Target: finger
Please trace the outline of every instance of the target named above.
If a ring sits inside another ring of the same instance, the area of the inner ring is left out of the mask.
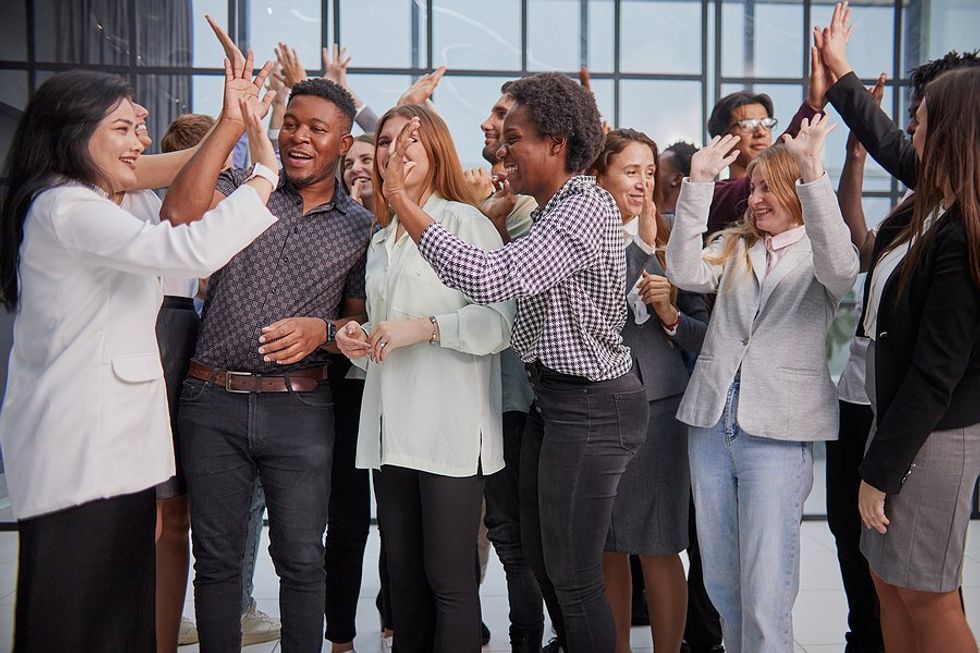
[[[432,89],[434,90],[441,80],[447,69],[446,65],[442,65],[430,74],[430,80],[432,84]]]
[[[265,359],[268,362],[274,362],[283,365],[293,364],[303,359],[309,352],[306,347],[300,341],[287,348],[266,356]]]
[[[266,61],[253,80],[253,86],[255,86],[256,90],[261,90],[270,74],[272,70],[272,61]]]
[[[230,60],[234,60],[234,53],[237,52],[240,56],[240,52],[235,44],[230,37],[215,21],[209,14],[204,17],[212,29]]]
[[[348,56],[340,63],[341,69],[342,67],[345,71],[348,66],[352,58],[351,56]]]
[[[855,25],[848,25],[845,32],[844,38],[845,42],[849,42],[852,36],[855,29]]]
[[[266,110],[271,106],[278,94],[277,90],[268,90],[262,98],[261,103],[263,108],[261,113],[265,114]]]
[[[242,64],[238,77],[245,79],[247,79],[251,76],[253,69],[254,54],[251,48],[249,48]]]
[[[395,150],[394,154],[399,162],[402,160],[413,136],[416,135],[420,128],[420,119],[414,116],[409,122],[404,125],[396,140]]]
[[[276,353],[287,349],[301,342],[302,339],[291,334],[291,335],[268,343],[259,348],[258,352],[265,357],[265,360],[271,360]]]
[[[225,77],[225,81],[228,82],[234,79],[234,74],[233,74],[231,62],[226,56],[223,61],[224,65]]]

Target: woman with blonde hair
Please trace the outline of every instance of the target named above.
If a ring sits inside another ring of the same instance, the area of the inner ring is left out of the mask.
[[[414,118],[425,127],[404,151],[405,185],[414,202],[451,232],[474,246],[491,251],[503,244],[495,228],[475,207],[447,126],[435,112],[420,105],[406,105],[389,110],[379,121],[373,175],[375,215],[381,227],[369,244],[366,277],[368,324],[349,323],[337,336],[341,351],[367,372],[357,448],[357,467],[373,469],[380,523],[384,532],[391,587],[391,608],[399,652],[472,653],[481,649],[479,595],[473,567],[485,476],[503,468],[499,352],[508,346],[514,308],[510,302],[475,305],[462,292],[444,287],[390,208],[381,188],[398,133]]]
[[[740,223],[723,231],[701,250],[715,176],[738,156],[732,149],[737,137],[716,138],[693,157],[690,179],[683,182],[673,229],[667,248],[667,276],[682,290],[718,294],[703,346],[677,416],[690,426],[689,453],[698,532],[708,594],[721,615],[726,649],[735,653],[784,653],[793,648],[792,609],[799,586],[800,521],[804,502],[812,486],[812,442],[837,438],[837,395],[826,364],[825,339],[841,299],[851,288],[858,273],[858,260],[820,155],[830,126],[818,116],[811,123],[804,119],[799,135],[761,153],[748,167],[751,189],[747,212]]]

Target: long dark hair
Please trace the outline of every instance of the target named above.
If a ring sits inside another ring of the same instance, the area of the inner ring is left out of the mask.
[[[66,178],[88,185],[107,187],[107,182],[90,157],[88,147],[90,139],[100,121],[117,106],[119,102],[132,96],[131,88],[125,80],[115,75],[88,71],[71,71],[54,76],[41,85],[29,103],[19,122],[4,167],[7,184],[0,201],[0,301],[9,310],[16,310],[19,298],[18,271],[20,246],[23,240],[25,219],[32,201],[38,193]]]
[[[947,196],[951,196],[965,231],[969,252],[969,266],[973,282],[980,287],[980,127],[976,118],[980,113],[980,68],[968,68],[951,71],[940,76],[926,87],[927,128],[915,193],[893,211],[890,218],[908,210],[911,203],[912,217],[910,223],[898,234],[890,249],[913,242],[900,268],[899,293],[903,293],[913,272],[931,242],[936,230],[931,228],[923,234],[925,222],[940,206]]]

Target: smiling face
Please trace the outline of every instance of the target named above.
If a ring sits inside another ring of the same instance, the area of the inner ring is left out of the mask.
[[[330,178],[334,175],[339,157],[348,151],[352,141],[347,120],[341,110],[330,101],[315,95],[299,95],[292,98],[288,105],[279,134],[279,141],[282,164],[290,181],[299,188],[312,185]]]
[[[485,141],[482,153],[484,159],[493,165],[498,162],[497,153],[501,145],[505,116],[515,103],[512,97],[508,95],[502,95],[493,106],[488,117],[481,123],[480,127],[484,134]]]
[[[374,146],[370,143],[362,141],[355,141],[345,156],[344,161],[343,177],[345,185],[348,189],[353,189],[357,183],[360,187],[360,196],[365,206],[370,206],[370,202],[373,195],[372,178],[372,172],[374,157]]]
[[[761,119],[769,117],[765,107],[761,104],[755,103],[740,106],[732,112],[729,132],[739,137],[737,147],[739,154],[736,163],[744,167],[763,151],[772,145],[772,131],[760,125],[751,131],[745,132],[737,125],[739,121],[749,119]]]
[[[144,148],[136,133],[137,116],[135,108],[129,100],[124,99],[101,120],[89,140],[88,145],[89,156],[102,177],[110,187],[102,189],[111,194],[135,187],[136,183],[135,164]]]
[[[565,159],[557,154],[557,147],[554,139],[541,134],[530,118],[525,107],[517,103],[507,114],[504,123],[503,141],[497,152],[497,157],[503,164],[507,180],[514,193],[530,195],[537,197],[550,195],[553,179],[564,172]]]
[[[431,182],[431,168],[429,156],[425,148],[417,136],[411,139],[403,157],[405,165],[405,187],[410,197],[422,197],[430,192]],[[375,153],[380,176],[384,180],[389,159],[394,153],[396,139],[410,119],[399,115],[394,115],[385,122],[377,138],[377,145]]]
[[[625,222],[642,212],[644,193],[652,192],[656,178],[656,167],[652,150],[646,144],[632,141],[621,152],[612,157],[605,172],[597,178],[598,185],[608,191],[613,197]]]
[[[757,165],[752,171],[750,179],[751,183],[751,193],[748,201],[748,205],[752,212],[757,228],[761,231],[773,236],[803,224],[793,213],[780,202],[777,195],[770,186],[765,166]]]
[[[148,132],[147,124],[148,110],[138,103],[132,103],[136,114],[136,129],[137,135],[144,149],[149,148],[153,141]]]

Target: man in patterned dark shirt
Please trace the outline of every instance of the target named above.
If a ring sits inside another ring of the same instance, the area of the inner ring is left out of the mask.
[[[515,103],[506,116],[498,155],[514,193],[532,195],[540,208],[532,214],[533,226],[525,236],[491,252],[479,251],[456,238],[424,213],[405,191],[402,155],[419,123],[410,121],[399,137],[385,174],[384,193],[423,255],[446,285],[461,290],[474,301],[484,303],[517,298],[518,309],[511,344],[531,370],[536,409],[528,415],[521,451],[521,492],[523,497],[521,523],[525,554],[544,589],[552,584],[562,613],[555,624],[563,648],[570,653],[608,652],[617,649],[612,615],[605,598],[601,559],[619,479],[646,434],[647,398],[620,334],[625,321],[626,268],[620,214],[611,196],[579,171],[587,168],[601,149],[603,136],[593,95],[562,74],[544,73],[515,81],[508,89]],[[345,329],[342,344],[358,336],[356,330]]]
[[[364,265],[372,218],[335,183],[339,157],[352,145],[353,99],[340,87],[324,79],[311,79],[294,86],[278,138],[284,169],[267,206],[279,221],[211,278],[196,352],[181,393],[180,454],[187,480],[195,561],[195,602],[202,650],[228,652],[241,650],[240,603],[242,558],[248,513],[256,477],[262,482],[268,509],[272,558],[281,582],[282,652],[320,651],[323,633],[324,560],[323,537],[327,517],[334,436],[332,396],[327,382],[326,351],[341,317],[358,318],[364,313]],[[171,187],[162,213],[177,224],[216,204],[245,181],[249,173],[233,169],[216,178],[205,173],[204,161],[227,156],[243,129],[225,119]]]

